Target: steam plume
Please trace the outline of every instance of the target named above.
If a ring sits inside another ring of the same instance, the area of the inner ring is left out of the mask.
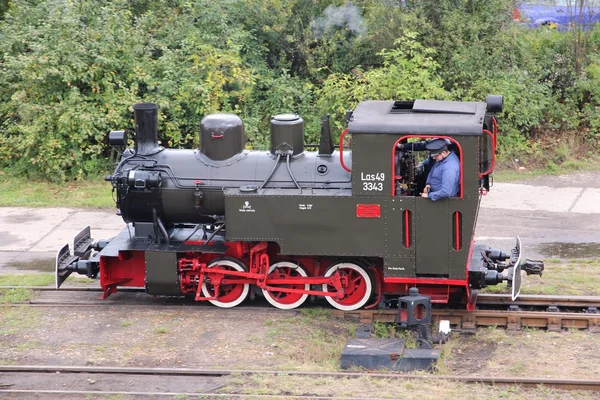
[[[323,12],[323,16],[316,19],[313,23],[313,31],[317,37],[321,37],[325,31],[336,28],[338,29],[345,28],[359,36],[365,33],[367,28],[365,23],[360,13],[359,7],[352,3],[347,3],[342,6],[337,7],[332,5],[328,6]]]

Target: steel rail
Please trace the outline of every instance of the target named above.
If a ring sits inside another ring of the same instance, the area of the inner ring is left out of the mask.
[[[477,327],[501,326],[511,330],[518,330],[525,327],[542,328],[552,331],[559,331],[563,329],[587,329],[592,332],[600,332],[600,315],[597,311],[599,297],[589,296],[574,298],[570,298],[566,296],[522,296],[515,302],[509,302],[510,296],[506,295],[484,295],[483,302],[487,304],[492,303],[499,305],[516,305],[526,307],[534,304],[538,307],[542,306],[547,310],[543,311],[519,310],[487,310],[483,309],[472,311],[438,308],[434,308],[431,313],[433,321],[449,320],[454,329],[467,333],[474,332]],[[64,302],[55,300],[43,301],[34,300],[28,303],[16,304],[0,304],[0,307],[117,307],[128,308],[132,307],[141,308],[180,308],[185,307],[189,310],[207,310],[194,302],[184,302],[172,303],[174,299],[165,297],[162,303],[147,304],[131,303],[125,299],[121,302],[109,302],[96,299],[86,301]],[[342,311],[333,309],[332,315],[342,318],[352,319],[362,322],[396,322],[398,314],[398,309]],[[237,307],[231,310],[243,311],[250,308],[254,311],[260,311],[273,312],[273,307]],[[560,312],[559,301],[565,309],[568,305],[573,308],[580,308],[582,312]],[[101,290],[92,288],[81,288],[82,291],[93,292]],[[294,314],[298,310],[277,310],[278,313],[286,312]],[[133,292],[137,292],[140,288],[131,288]],[[553,305],[557,308],[554,310],[548,309]],[[215,311],[220,309],[211,306]]]
[[[534,387],[541,385],[564,390],[587,390],[600,391],[600,380],[584,379],[540,378],[505,377],[460,376],[454,375],[416,375],[397,373],[326,372],[314,371],[288,371],[266,370],[229,370],[173,368],[145,368],[123,367],[73,366],[43,366],[21,365],[0,365],[0,372],[43,373],[80,373],[103,374],[136,375],[197,376],[213,376],[248,375],[268,374],[273,375],[317,377],[348,378],[361,378],[366,377],[405,380],[438,381],[442,380],[469,383],[478,383],[492,385],[516,385]]]

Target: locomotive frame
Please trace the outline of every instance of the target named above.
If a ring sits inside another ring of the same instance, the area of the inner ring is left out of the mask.
[[[302,118],[294,114],[282,114],[271,118],[271,147],[270,151],[244,151],[243,122],[232,114],[212,114],[202,120],[200,150],[163,149],[157,142],[157,105],[135,104],[136,147],[125,151],[112,176],[107,177],[116,193],[117,207],[127,225],[119,235],[108,241],[92,242],[89,226],[75,238],[73,255],[67,245],[56,254],[56,288],[73,272],[100,278],[104,299],[124,286],[144,287],[150,295],[187,296],[225,308],[237,306],[247,298],[262,294],[276,308],[291,309],[300,306],[311,296],[325,298],[333,307],[343,310],[389,306],[415,286],[434,303],[460,303],[474,310],[478,289],[508,280],[513,286],[513,300],[519,295],[521,270],[541,275],[542,261],[521,261],[520,239],[510,254],[474,243],[474,234],[481,197],[490,189],[498,131],[494,113],[502,111],[502,96],[488,96],[485,102],[468,102],[425,100],[405,101],[362,101],[348,117],[348,128],[341,136],[338,151],[333,148],[328,119],[324,119],[318,151],[304,151]],[[459,196],[435,201],[420,197],[424,173],[419,174],[414,142],[436,138],[446,138],[461,163]],[[124,131],[112,131],[109,137],[112,145],[125,145],[128,139]],[[352,135],[351,148],[344,150],[343,139],[347,133]]]

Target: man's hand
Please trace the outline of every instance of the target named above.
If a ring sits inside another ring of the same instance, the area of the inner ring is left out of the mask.
[[[421,197],[426,198],[428,198],[428,194],[431,188],[430,185],[426,185],[424,188],[423,193],[422,192]]]

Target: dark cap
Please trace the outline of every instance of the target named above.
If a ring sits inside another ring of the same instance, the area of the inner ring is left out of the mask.
[[[426,150],[430,152],[431,153],[438,153],[444,150],[448,150],[448,145],[445,139],[434,139],[426,144]]]

